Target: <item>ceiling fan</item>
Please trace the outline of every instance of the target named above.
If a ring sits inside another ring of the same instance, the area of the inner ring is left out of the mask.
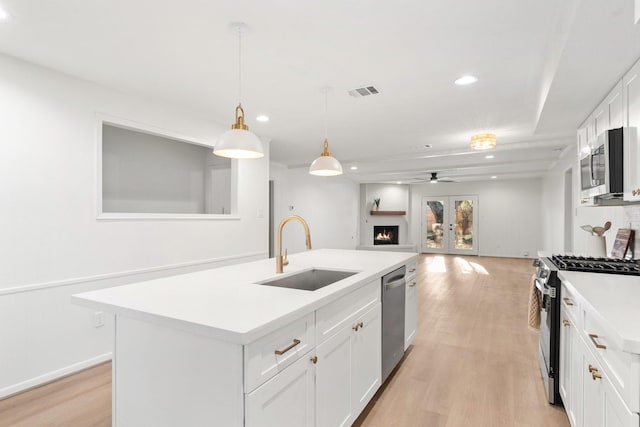
[[[456,182],[446,177],[442,178],[438,178],[437,174],[439,174],[436,172],[431,172],[431,176],[429,180],[430,183],[450,182]]]

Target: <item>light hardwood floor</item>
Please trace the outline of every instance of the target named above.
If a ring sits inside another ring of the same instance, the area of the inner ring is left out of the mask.
[[[545,398],[537,362],[537,334],[527,328],[527,301],[529,280],[533,271],[530,260],[505,258],[422,255],[419,262],[420,302],[418,336],[400,365],[354,425],[363,427],[390,426],[505,427],[526,426],[563,427],[569,425],[563,409],[549,405]],[[7,399],[0,401],[0,426],[30,427],[35,426],[110,426],[111,389],[110,362]]]

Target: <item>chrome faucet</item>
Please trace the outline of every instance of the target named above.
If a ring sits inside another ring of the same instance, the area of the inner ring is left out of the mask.
[[[284,257],[283,257],[282,253],[282,231],[286,223],[292,220],[297,220],[301,222],[305,230],[306,244],[307,249],[311,249],[311,241],[309,227],[307,223],[301,216],[295,215],[290,215],[283,219],[280,223],[278,228],[277,241],[276,269],[276,273],[283,273],[283,269],[284,265],[288,265],[288,261],[286,251]]]

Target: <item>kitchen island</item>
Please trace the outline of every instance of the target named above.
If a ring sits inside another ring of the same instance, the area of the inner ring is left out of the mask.
[[[314,291],[309,291],[256,284],[276,276],[274,259],[265,260],[165,278],[76,295],[72,298],[75,303],[115,314],[113,380],[113,421],[116,426],[143,425],[218,425],[231,426],[254,425],[337,425],[354,421],[380,385],[381,300],[380,277],[403,266],[415,270],[417,254],[324,249],[291,255],[282,277],[314,268],[353,272],[351,276]]]

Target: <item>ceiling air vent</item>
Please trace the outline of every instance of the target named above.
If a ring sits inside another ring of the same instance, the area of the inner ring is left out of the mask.
[[[379,92],[377,88],[376,88],[372,85],[368,86],[366,86],[347,91],[352,97],[361,97],[378,94]]]

